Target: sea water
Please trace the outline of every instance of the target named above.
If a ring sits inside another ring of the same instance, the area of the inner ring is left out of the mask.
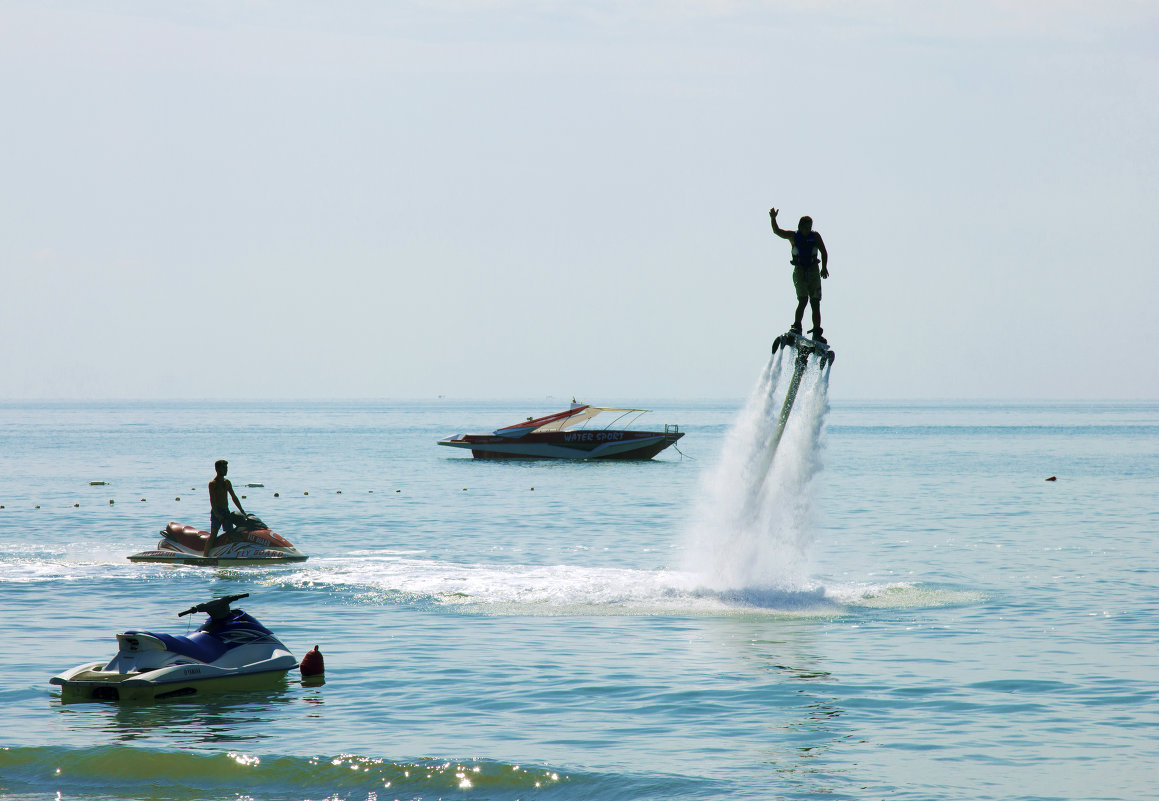
[[[649,463],[481,462],[434,442],[450,434],[487,430],[567,406],[558,400],[321,403],[0,403],[0,796],[10,799],[1140,799],[1154,796],[1159,777],[1159,570],[1159,403],[854,403],[841,400],[836,367],[833,387],[804,383],[799,430],[758,481],[745,471],[752,401],[651,401],[652,424],[677,423],[687,436]],[[176,613],[213,596],[249,592],[241,605],[276,632],[299,658],[317,643],[326,658],[326,684],[303,688],[293,672],[284,684],[261,693],[140,706],[62,703],[49,677],[79,663],[112,656],[117,632],[133,627],[182,634],[189,624]],[[311,555],[299,566],[217,569],[129,563],[125,556],[152,546],[168,521],[208,526],[207,485],[217,458],[226,458],[242,504]]]

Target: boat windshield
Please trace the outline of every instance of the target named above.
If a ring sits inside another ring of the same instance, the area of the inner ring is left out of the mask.
[[[622,427],[626,427],[650,410],[589,406],[582,410],[569,416],[552,420],[532,430],[536,433],[588,428],[591,421],[602,414],[608,413],[607,417],[603,418],[604,425],[592,424],[590,428],[610,429],[623,421]]]

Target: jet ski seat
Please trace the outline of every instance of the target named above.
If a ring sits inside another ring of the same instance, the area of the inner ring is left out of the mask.
[[[221,640],[199,630],[188,636],[177,636],[146,631],[126,631],[125,635],[143,634],[153,637],[163,642],[168,650],[205,663],[212,663],[224,654],[228,648]]]

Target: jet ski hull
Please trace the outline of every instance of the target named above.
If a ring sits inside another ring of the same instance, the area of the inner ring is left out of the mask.
[[[171,699],[192,699],[213,695],[271,688],[284,683],[287,672],[297,666],[293,657],[288,655],[288,665],[267,670],[246,672],[215,669],[207,665],[183,665],[179,674],[153,678],[148,674],[127,674],[102,670],[106,663],[100,662],[84,664],[51,679],[50,683],[61,687],[61,703],[80,703],[105,701],[125,703],[149,703]]]
[[[131,555],[127,558],[133,562],[166,563],[205,566],[247,566],[277,563],[293,563],[306,561],[308,556],[299,552],[294,554],[279,552],[256,553],[250,555],[233,557],[225,556],[212,556],[208,557],[165,550],[150,550]]]

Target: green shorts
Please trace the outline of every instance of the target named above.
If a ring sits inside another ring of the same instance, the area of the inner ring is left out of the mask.
[[[795,267],[793,271],[793,282],[798,300],[813,298],[820,300],[822,292],[820,270],[817,265],[802,267]]]

